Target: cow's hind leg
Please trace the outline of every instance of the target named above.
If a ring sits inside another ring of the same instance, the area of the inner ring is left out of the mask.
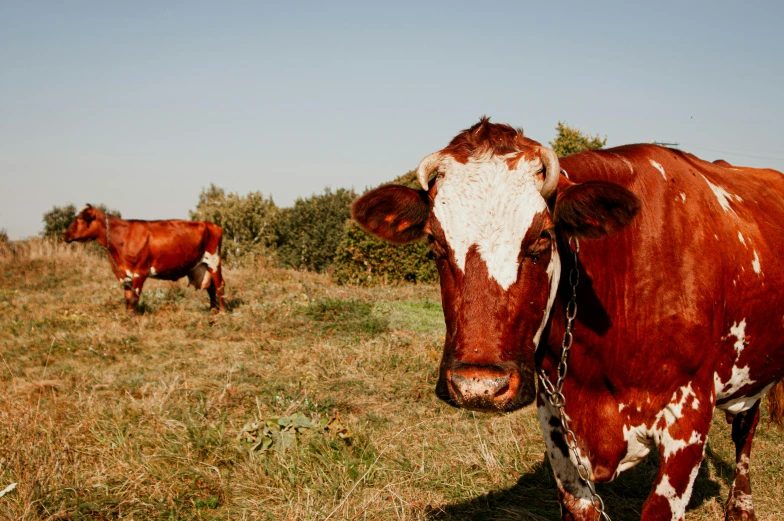
[[[754,521],[756,518],[753,507],[749,471],[749,465],[752,441],[760,415],[759,406],[759,401],[748,410],[737,414],[734,418],[732,424],[732,438],[736,448],[736,470],[734,480],[730,490],[726,510],[726,521]]]
[[[212,309],[217,309],[221,311],[225,311],[225,305],[223,295],[223,291],[225,283],[222,277],[221,266],[219,263],[215,270],[209,269],[211,279],[211,283],[207,289],[210,299],[210,304]]]

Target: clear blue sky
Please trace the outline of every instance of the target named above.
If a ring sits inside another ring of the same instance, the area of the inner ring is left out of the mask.
[[[104,203],[131,219],[187,218],[202,188],[213,182],[232,192],[262,191],[284,206],[329,186],[361,189],[401,175],[484,114],[525,129],[527,135],[544,143],[554,138],[554,125],[563,119],[585,131],[609,136],[609,146],[635,142],[674,141],[701,157],[784,170],[784,2],[533,2],[168,2],[20,2],[0,1],[0,226],[16,239],[40,232],[42,214],[54,205]]]

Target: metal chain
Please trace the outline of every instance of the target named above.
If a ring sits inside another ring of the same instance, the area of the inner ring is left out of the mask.
[[[575,237],[573,249],[571,237],[568,242],[574,258],[574,265],[570,272],[569,281],[572,288],[572,296],[566,307],[566,328],[562,342],[562,351],[559,363],[557,367],[557,379],[554,385],[550,380],[543,369],[539,369],[539,378],[551,406],[557,410],[565,440],[577,463],[578,476],[585,486],[590,490],[592,505],[603,521],[611,521],[610,517],[605,510],[604,502],[595,489],[594,483],[590,479],[590,471],[580,455],[575,434],[569,426],[569,420],[564,410],[566,399],[562,391],[568,368],[568,357],[573,341],[573,334],[574,322],[577,312],[577,288],[579,280],[578,262],[579,243]]]
[[[106,238],[107,246],[103,248],[107,253],[112,264],[115,268],[117,273],[119,273],[118,279],[122,284],[123,288],[130,290],[132,290],[132,282],[130,282],[125,278],[121,278],[122,272],[119,267],[116,263],[109,248],[110,244],[110,235],[109,214],[105,212],[106,232]]]

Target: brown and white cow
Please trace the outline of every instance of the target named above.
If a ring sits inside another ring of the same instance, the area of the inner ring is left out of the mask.
[[[644,459],[657,446],[660,458],[660,471],[642,511],[642,520],[682,520],[698,472],[715,406],[727,412],[733,420],[732,436],[737,449],[736,474],[727,507],[727,519],[754,519],[748,470],[751,442],[759,417],[760,397],[784,375],[784,200],[784,175],[776,171],[739,168],[705,162],[687,153],[651,145],[633,145],[575,154],[558,160],[554,152],[509,126],[493,124],[486,119],[457,135],[446,148],[424,158],[417,170],[422,190],[390,185],[373,190],[355,202],[352,215],[367,231],[398,244],[425,237],[431,244],[440,277],[446,336],[436,395],[454,406],[478,410],[511,411],[536,401],[547,450],[557,481],[565,520],[597,520],[587,484],[578,477],[577,458],[568,448],[556,408],[535,381],[540,370],[554,383],[566,327],[565,310],[573,294],[569,274],[575,266],[574,246],[579,240],[577,311],[563,392],[566,415],[577,440],[576,448],[593,481],[606,483]]]
[[[190,284],[197,289],[207,289],[212,309],[224,310],[223,292],[224,282],[222,277],[220,252],[223,231],[219,225],[200,221],[166,220],[155,221],[126,220],[106,214],[88,204],[81,210],[65,232],[62,238],[67,242],[77,241],[85,242],[94,240],[107,251],[113,272],[124,286],[128,311],[136,310],[144,282],[148,277],[174,281],[187,276]]]

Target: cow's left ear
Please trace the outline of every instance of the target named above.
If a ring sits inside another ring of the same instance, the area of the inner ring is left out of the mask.
[[[92,222],[92,221],[96,219],[96,213],[94,208],[89,203],[81,210],[80,214],[83,220],[88,224]]]
[[[558,188],[553,217],[554,224],[568,235],[586,238],[597,238],[611,235],[630,223],[639,210],[641,205],[639,198],[629,190],[619,184],[602,181],[589,181],[578,184],[572,183],[562,177]]]
[[[417,190],[398,185],[386,185],[373,190],[364,195],[354,202],[352,206],[352,216],[360,226],[368,232],[390,242],[397,243],[406,243],[423,238],[425,226],[429,216],[429,207],[427,191]]]

